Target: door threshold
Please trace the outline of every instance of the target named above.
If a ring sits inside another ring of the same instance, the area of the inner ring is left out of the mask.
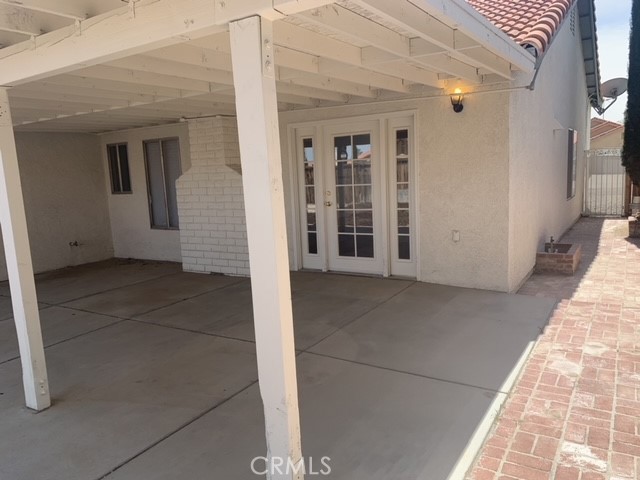
[[[331,270],[323,271],[325,270],[304,268],[296,271],[306,273],[321,273],[337,275],[358,277],[373,278],[395,280],[404,280],[417,281],[415,277],[401,276],[395,275],[389,276],[385,276],[381,274],[376,274],[361,272],[355,272],[335,271]]]

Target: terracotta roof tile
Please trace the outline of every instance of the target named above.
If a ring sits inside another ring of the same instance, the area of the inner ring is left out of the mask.
[[[523,46],[533,46],[539,54],[546,50],[573,4],[577,0],[467,0],[467,2],[486,17],[499,28]]]

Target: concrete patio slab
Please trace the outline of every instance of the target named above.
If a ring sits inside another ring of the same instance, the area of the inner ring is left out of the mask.
[[[444,480],[492,400],[495,393],[482,390],[303,353],[298,362],[301,416],[303,436],[303,454],[307,461],[311,456],[316,471],[322,468],[321,457],[330,457],[331,480]],[[265,455],[262,411],[257,386],[253,386],[140,456],[106,478],[110,480],[173,480],[177,478],[241,480],[261,477],[251,474],[250,465],[253,458]],[[255,465],[264,468],[264,462],[258,461]]]
[[[315,346],[311,351],[339,358],[498,391],[518,361],[540,334],[555,304],[554,300],[443,286],[417,283]]]
[[[58,304],[111,289],[133,284],[171,274],[181,272],[181,265],[171,262],[166,262],[124,259],[113,259],[111,260],[62,269],[36,275],[36,287],[39,301],[48,304]],[[0,295],[10,296],[8,281],[0,282]]]
[[[16,355],[12,321],[1,321],[0,369],[0,480],[100,479],[113,472],[108,478],[207,480],[211,478],[251,479],[250,458],[265,454],[264,429],[257,380],[249,279],[175,273],[165,264],[147,266],[133,263],[103,265],[107,280],[100,291],[100,266],[80,268],[76,279],[70,270],[38,281],[40,289],[49,293],[49,299],[77,299],[42,310],[43,326],[54,407],[37,415],[23,408],[21,373]],[[503,377],[516,366],[519,355],[541,329],[553,301],[422,284],[410,281],[303,272],[292,274],[294,327],[298,350],[314,349],[298,355],[304,453],[309,457],[331,456],[332,479],[414,479],[445,480],[459,458],[472,459],[465,447],[487,428],[505,394],[497,392]],[[125,275],[130,267],[136,282],[118,287],[116,270]]]
[[[137,283],[133,285],[118,288],[63,304],[72,308],[124,318],[130,318],[210,291],[243,281],[238,278],[220,275],[207,275],[192,273],[177,273]]]
[[[50,480],[96,479],[212,407],[257,379],[254,350],[252,344],[126,321],[46,349],[53,405],[49,410],[36,414],[24,409],[21,376],[18,360],[0,365],[0,478],[7,480],[29,479]]]
[[[291,272],[292,293],[313,293],[320,292],[330,295],[353,297],[376,302],[384,301],[401,291],[408,286],[416,282],[408,280],[340,274],[320,274],[316,272]]]
[[[11,298],[8,296],[0,296],[0,321],[12,318],[13,314],[12,309]]]
[[[44,345],[49,346],[109,325],[119,321],[115,318],[97,314],[72,310],[60,307],[49,307],[41,310],[40,315]],[[19,356],[17,339],[13,319],[0,322],[0,364]]]
[[[251,289],[249,280],[178,303],[135,318],[146,322],[155,323],[195,331],[251,341],[255,340],[251,301]],[[363,286],[354,290],[351,296],[328,294],[318,288],[312,293],[297,289],[293,296],[294,328],[296,347],[300,349],[306,349],[355,319],[373,309],[380,301],[369,300],[372,296],[368,288],[371,282],[365,281]],[[383,298],[396,291],[395,287],[391,289]],[[403,283],[392,283],[392,287],[399,286]],[[306,286],[312,286],[314,282],[308,281]],[[293,285],[297,284],[296,278]]]

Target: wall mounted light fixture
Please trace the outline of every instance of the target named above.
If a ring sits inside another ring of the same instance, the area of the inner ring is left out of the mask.
[[[461,89],[460,88],[456,88],[452,94],[450,96],[454,112],[459,113],[463,110],[463,102],[464,96]]]

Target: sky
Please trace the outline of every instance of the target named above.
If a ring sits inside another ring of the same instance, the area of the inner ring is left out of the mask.
[[[617,77],[628,77],[628,48],[630,25],[630,17],[632,0],[595,0],[600,70],[602,82]],[[608,120],[623,122],[626,107],[627,97],[625,93],[618,98],[617,102],[605,113],[604,118]],[[597,112],[593,111],[593,116],[597,116]]]

